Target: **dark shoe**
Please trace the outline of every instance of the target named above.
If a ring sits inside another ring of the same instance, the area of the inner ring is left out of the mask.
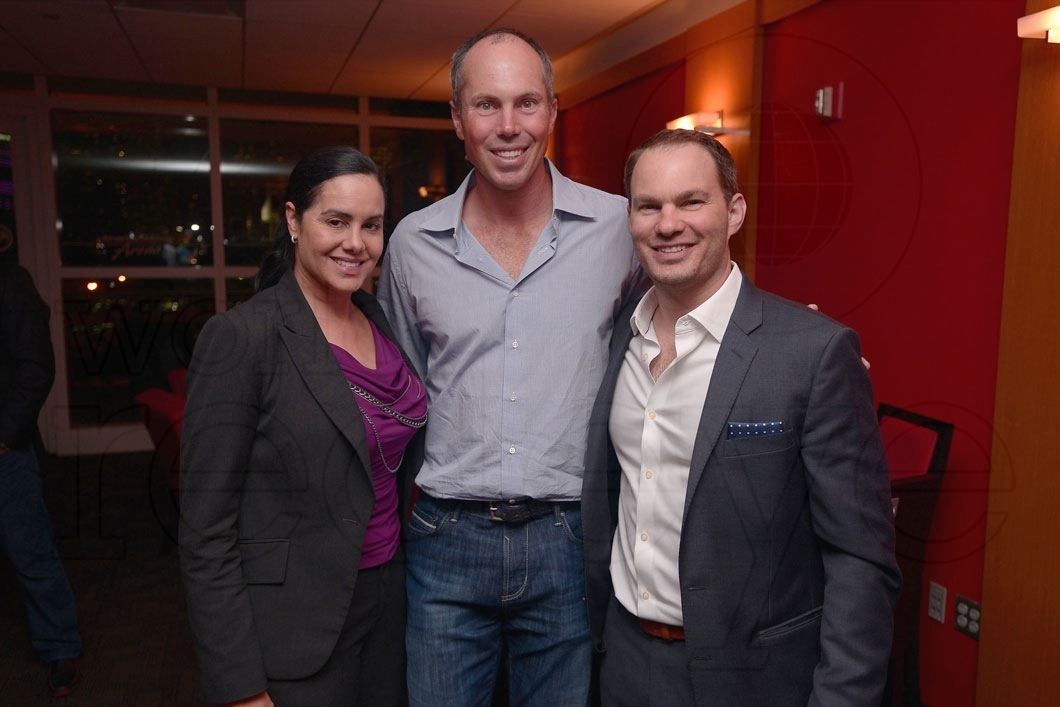
[[[48,664],[48,688],[53,698],[62,698],[70,695],[79,683],[81,675],[81,658],[68,658],[53,661]]]

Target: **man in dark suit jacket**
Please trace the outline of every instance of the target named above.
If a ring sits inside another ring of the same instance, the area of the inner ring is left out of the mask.
[[[37,418],[54,381],[54,355],[48,326],[50,310],[36,289],[28,272],[17,264],[0,264],[0,543],[10,559],[25,593],[30,636],[35,649],[48,666],[49,689],[54,697],[68,696],[80,680],[81,638],[78,627],[74,594],[54,544],[51,519],[44,502],[36,450],[38,439]]]
[[[746,209],[730,154],[716,140],[699,132],[678,130],[658,133],[630,156],[626,171],[630,228],[637,253],[654,286],[641,301],[632,303],[617,319],[608,369],[591,420],[583,495],[590,626],[601,657],[601,694],[604,705],[747,706],[805,705],[864,706],[878,704],[884,685],[900,576],[893,557],[894,537],[888,478],[871,392],[855,333],[818,313],[756,289],[730,260],[728,239],[741,228]]]

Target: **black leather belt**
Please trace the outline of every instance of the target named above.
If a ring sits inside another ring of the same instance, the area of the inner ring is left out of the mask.
[[[553,514],[554,509],[575,508],[581,505],[579,501],[541,501],[530,498],[524,497],[520,498],[484,501],[441,499],[433,499],[444,507],[457,508],[478,513],[485,513],[489,519],[494,522],[510,524],[521,524]]]

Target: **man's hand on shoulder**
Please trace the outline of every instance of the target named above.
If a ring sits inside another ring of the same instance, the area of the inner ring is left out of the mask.
[[[861,361],[866,370],[870,370],[871,366],[870,362],[864,357],[861,357]],[[811,303],[806,306],[815,311],[820,311],[818,306],[814,303]]]

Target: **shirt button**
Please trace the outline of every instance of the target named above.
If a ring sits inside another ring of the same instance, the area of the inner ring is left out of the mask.
[[[512,292],[512,296],[516,298],[519,297],[519,291],[517,290],[513,290]]]
[[[648,412],[648,417],[653,420],[657,419],[657,415],[656,411],[652,410]]]
[[[647,362],[649,358],[647,354],[643,354],[642,357],[642,361]]]
[[[648,539],[648,534],[646,533],[642,533],[640,537],[642,541],[647,541]]]
[[[516,448],[514,445],[509,447],[508,452],[509,454],[513,454],[513,456],[516,452]]]
[[[519,344],[518,340],[514,340],[512,343],[512,347],[513,349],[517,349],[519,348]]]
[[[515,402],[517,399],[516,393],[512,392],[509,397],[509,401]]]
[[[650,596],[649,592],[645,591],[641,595],[644,600],[649,600]]]
[[[654,474],[654,472],[648,469],[645,473],[645,478],[649,480],[653,478]]]

